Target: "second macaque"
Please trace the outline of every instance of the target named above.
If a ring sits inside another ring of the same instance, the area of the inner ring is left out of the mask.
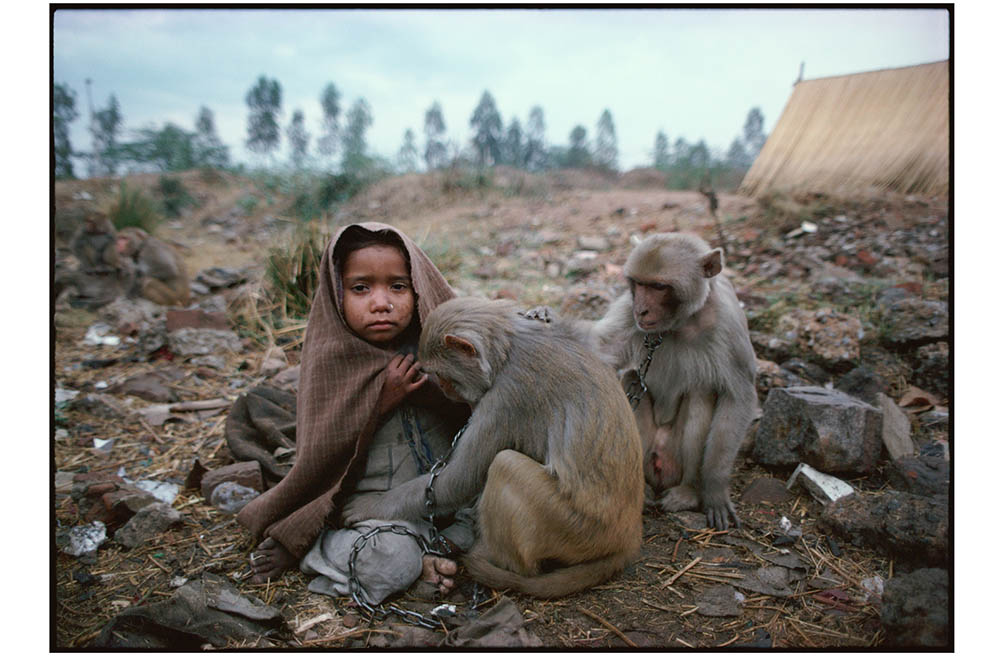
[[[117,239],[117,251],[122,259],[131,262],[134,268],[134,280],[131,287],[130,294],[143,297],[163,306],[187,306],[190,301],[190,285],[185,268],[181,260],[170,246],[139,228],[129,227],[119,231]]]

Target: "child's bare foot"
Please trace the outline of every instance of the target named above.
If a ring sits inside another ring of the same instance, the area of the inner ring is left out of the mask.
[[[455,561],[443,557],[426,554],[423,557],[421,579],[433,585],[437,585],[438,589],[441,594],[446,594],[451,591],[455,584],[453,578],[457,572],[458,568]]]
[[[266,583],[270,579],[275,579],[298,562],[297,558],[282,545],[272,538],[268,537],[261,542],[250,554],[250,563],[253,575],[250,582],[256,584]]]

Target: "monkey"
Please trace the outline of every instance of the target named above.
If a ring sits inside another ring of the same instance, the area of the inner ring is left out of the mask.
[[[117,252],[126,261],[134,264],[134,278],[129,292],[130,296],[140,296],[163,306],[187,306],[190,301],[190,290],[188,278],[183,263],[173,250],[164,242],[151,236],[141,228],[127,227],[119,231],[116,246]]]
[[[603,582],[618,572],[637,555],[641,544],[643,498],[642,449],[635,420],[615,374],[567,330],[521,316],[512,301],[459,298],[442,303],[429,315],[419,342],[418,358],[422,369],[450,399],[470,404],[473,412],[448,461],[433,480],[433,472],[406,482],[385,493],[361,495],[345,505],[342,519],[347,526],[366,519],[418,519],[425,511],[425,490],[431,481],[437,511],[447,515],[477,497],[478,538],[462,561],[473,578],[492,587],[515,589],[539,598],[557,598]]]
[[[83,222],[72,238],[70,246],[73,253],[79,261],[79,270],[90,274],[112,272],[120,268],[119,255],[115,247],[116,235],[114,227],[110,219],[106,216],[96,212],[91,212],[85,217]]]
[[[57,261],[51,299],[56,300],[64,289],[74,288],[76,293],[69,299],[71,306],[94,309],[110,302],[125,292],[131,281],[131,267],[120,258],[116,246],[116,234],[112,223],[108,217],[97,212],[89,212],[69,243],[70,248],[78,263],[76,270],[65,269],[62,262]]]
[[[629,289],[612,303],[604,317],[595,322],[575,321],[577,335],[597,349],[616,370],[625,371],[622,384],[640,398],[634,411],[644,447],[644,473],[647,481],[665,512],[702,508],[711,527],[721,530],[740,523],[729,494],[729,481],[735,457],[753,419],[757,403],[755,387],[756,362],[746,320],[731,283],[723,274],[723,250],[713,249],[698,236],[675,233],[652,234],[634,248],[623,267]]]

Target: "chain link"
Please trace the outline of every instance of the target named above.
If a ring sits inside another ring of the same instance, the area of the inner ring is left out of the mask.
[[[630,389],[627,393],[628,400],[632,408],[636,408],[648,390],[645,379],[647,373],[656,350],[661,344],[663,340],[663,333],[654,335],[646,333],[644,339],[644,347],[647,351],[643,362],[637,370],[638,381],[631,384]]]
[[[455,435],[447,453],[435,462],[430,471],[430,478],[425,489],[425,507],[430,528],[430,540],[404,526],[397,524],[388,524],[377,526],[358,537],[353,544],[348,563],[348,586],[351,597],[357,606],[369,615],[368,623],[384,620],[389,613],[394,613],[409,623],[431,629],[439,629],[444,622],[438,617],[428,617],[417,612],[391,604],[384,606],[380,604],[373,605],[364,600],[360,593],[361,587],[356,572],[356,559],[361,550],[372,537],[387,532],[410,537],[415,540],[423,553],[440,556],[447,555],[448,549],[445,538],[438,533],[435,524],[436,496],[432,487],[438,475],[452,455],[459,440],[468,427],[468,421]],[[474,589],[473,610],[477,604],[478,590]]]

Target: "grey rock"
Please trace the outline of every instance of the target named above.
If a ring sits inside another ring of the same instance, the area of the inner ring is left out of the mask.
[[[75,411],[82,411],[106,419],[120,419],[128,416],[132,413],[125,405],[110,395],[99,393],[92,393],[73,399],[67,406]]]
[[[225,351],[237,353],[242,352],[242,344],[236,333],[230,330],[182,328],[172,332],[168,336],[168,341],[171,351],[180,356],[215,354]]]
[[[862,365],[851,370],[837,381],[836,388],[873,406],[879,406],[879,394],[885,394],[889,389],[889,383],[881,376],[868,367]]]
[[[116,532],[114,537],[116,542],[128,548],[135,548],[145,543],[153,540],[169,527],[182,521],[181,514],[166,503],[158,502],[147,505],[141,509],[123,526]]]
[[[944,340],[921,346],[916,350],[913,365],[913,383],[919,387],[939,395],[949,395],[949,385],[952,380],[950,350],[949,344]]]
[[[883,442],[889,455],[892,460],[916,454],[916,447],[911,437],[911,426],[909,418],[906,413],[899,408],[892,399],[885,395],[880,393],[878,397],[883,416],[882,435]]]
[[[942,456],[922,455],[900,457],[892,462],[886,472],[887,479],[890,485],[897,490],[925,496],[935,496],[949,493],[950,477],[950,462]]]
[[[792,387],[771,390],[764,404],[763,413],[755,436],[753,454],[755,460],[761,464],[777,466],[788,466],[804,462],[821,471],[833,473],[870,473],[875,466],[881,452],[881,412],[870,405],[838,391],[817,387]]]
[[[950,553],[949,539],[950,533],[948,498],[944,496],[928,497],[892,490],[860,495],[851,495],[837,500],[826,506],[819,520],[819,528],[847,539],[857,546],[867,546],[893,555],[902,563],[925,565],[944,564]]]
[[[882,626],[885,633],[885,646],[895,648],[929,648],[944,649],[954,645],[954,630],[950,616],[949,593],[949,575],[945,570],[936,568],[925,568],[891,578],[886,582],[882,598],[881,617]]]
[[[929,343],[947,340],[949,333],[949,314],[946,302],[910,298],[906,298],[891,304],[885,311],[884,316],[886,331],[883,336],[883,341],[888,345],[897,349],[911,348]]]
[[[210,501],[213,506],[229,514],[236,514],[252,500],[258,496],[259,492],[253,489],[234,482],[223,482],[214,488]]]

